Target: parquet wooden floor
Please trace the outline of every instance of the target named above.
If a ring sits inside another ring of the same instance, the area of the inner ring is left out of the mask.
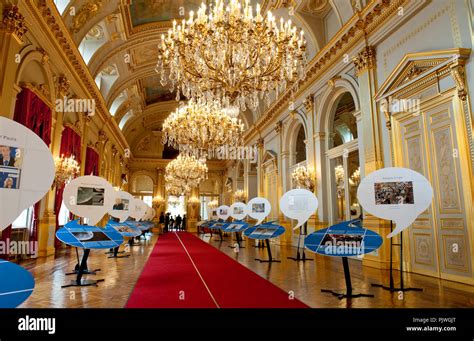
[[[407,292],[401,300],[398,294],[371,287],[371,283],[388,283],[388,271],[362,266],[360,261],[349,259],[354,291],[374,294],[376,298],[358,298],[350,300],[339,300],[331,295],[321,292],[322,288],[344,290],[344,276],[340,259],[311,255],[316,260],[304,263],[297,263],[285,258],[294,255],[296,249],[288,246],[272,246],[273,256],[283,262],[270,264],[256,262],[253,258],[267,258],[266,250],[254,248],[250,245],[236,253],[228,246],[232,243],[228,237],[222,242],[210,240],[208,236],[200,236],[212,245],[286,291],[293,291],[296,297],[312,307],[338,308],[355,307],[474,307],[474,287],[457,283],[415,274],[405,274],[405,286],[424,287],[424,292]],[[71,271],[76,263],[75,249],[61,249],[55,256],[28,261],[20,264],[33,273],[37,284],[32,295],[20,307],[43,308],[52,307],[56,308],[67,307],[75,308],[82,307],[123,307],[126,303],[158,237],[153,235],[143,246],[132,247],[130,258],[110,259],[101,251],[92,251],[89,261],[89,269],[102,268],[96,276],[86,276],[90,279],[106,279],[96,287],[68,288],[62,289],[61,285],[68,283],[74,276],[65,276],[65,273]],[[398,272],[395,277],[398,284]]]

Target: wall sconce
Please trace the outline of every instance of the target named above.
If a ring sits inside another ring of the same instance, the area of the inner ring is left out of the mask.
[[[160,208],[164,203],[164,199],[160,196],[155,196],[152,201],[153,206],[156,208]]]
[[[188,199],[188,203],[192,205],[193,206],[197,206],[200,202],[199,198],[198,198],[194,196]]]

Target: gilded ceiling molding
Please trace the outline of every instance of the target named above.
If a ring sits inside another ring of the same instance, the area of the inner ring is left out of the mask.
[[[368,37],[387,21],[391,17],[397,14],[397,9],[407,3],[407,0],[382,0],[378,1],[373,1],[360,12],[353,15],[348,21],[336,34],[316,55],[308,64],[306,78],[298,83],[298,91],[292,96],[292,88],[288,88],[266,111],[253,125],[246,133],[244,137],[244,141],[249,141],[260,131],[265,127],[278,115],[288,109],[288,104],[291,99],[299,97],[305,91],[322,75],[334,64],[340,61],[340,58],[364,37]]]
[[[103,5],[101,0],[90,0],[89,2],[82,6],[78,12],[77,12],[73,18],[72,29],[74,33],[79,32],[84,25],[87,20],[95,16],[99,11]]]
[[[78,77],[81,81],[89,95],[88,97],[95,100],[96,104],[96,115],[104,122],[111,122],[109,112],[104,100],[93,79],[78,50],[71,36],[64,23],[62,18],[55,8],[50,7],[55,6],[52,1],[40,0],[29,0],[24,3],[35,16],[35,20],[44,22],[49,28],[49,33],[51,37],[51,42],[58,45],[58,49],[63,51],[64,56],[63,61],[69,67],[70,71]],[[128,143],[115,121],[111,125],[115,127],[111,131],[111,133],[124,149],[128,147]]]
[[[22,43],[24,35],[29,31],[26,25],[26,22],[23,15],[19,12],[19,8],[16,6],[7,6],[3,12],[2,29],[12,34],[16,37],[18,41]]]
[[[354,64],[356,69],[356,74],[359,75],[364,72],[368,70],[371,70],[376,68],[376,54],[375,47],[371,46],[366,46],[353,59]]]

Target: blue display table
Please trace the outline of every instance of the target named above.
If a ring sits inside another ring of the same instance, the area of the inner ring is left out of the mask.
[[[62,286],[64,288],[72,286],[97,286],[97,283],[104,281],[103,279],[95,280],[83,280],[82,278],[84,274],[95,274],[95,271],[90,273],[87,267],[87,262],[91,249],[112,249],[120,246],[123,242],[123,238],[121,234],[111,227],[109,226],[102,229],[96,226],[82,225],[79,224],[79,220],[75,220],[69,222],[62,228],[56,232],[56,237],[65,244],[84,249],[84,253],[82,259],[76,266],[75,271],[69,274],[77,274],[76,280],[72,280],[70,284]],[[99,271],[100,269],[95,270]]]
[[[241,244],[242,240],[240,234],[243,231],[249,227],[249,224],[243,221],[235,221],[231,223],[230,223],[226,226],[222,228],[222,231],[229,233],[230,233],[234,232],[236,237],[237,244],[240,248],[244,248]],[[232,248],[235,246],[228,246]]]
[[[35,285],[34,279],[30,272],[18,265],[4,260],[0,260],[0,308],[15,308],[25,301],[32,293]]]
[[[348,257],[353,256],[360,256],[376,250],[381,246],[383,241],[380,235],[370,230],[363,228],[360,220],[353,220],[336,224],[327,228],[316,231],[306,237],[305,242],[305,247],[314,252],[326,256],[342,257],[343,268],[345,277],[346,289],[346,293],[340,293],[327,289],[321,289],[321,292],[330,293],[340,299],[346,298],[369,297],[375,297],[371,294],[353,293],[349,266]]]
[[[266,245],[269,260],[265,260],[256,258],[254,259],[262,262],[280,262],[280,260],[274,260],[272,256],[270,245],[270,239],[278,237],[284,233],[285,233],[285,227],[275,224],[275,222],[271,222],[263,224],[257,225],[247,228],[244,232],[244,236],[253,239],[260,240],[264,240]]]

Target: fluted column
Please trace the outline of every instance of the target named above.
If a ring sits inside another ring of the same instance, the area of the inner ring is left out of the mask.
[[[359,148],[359,153],[363,154],[360,160],[364,162],[361,166],[361,175],[367,175],[376,170],[383,168],[383,145],[381,137],[381,128],[378,108],[374,99],[377,85],[376,80],[376,55],[375,48],[371,46],[366,46],[354,59],[359,82],[360,106],[360,113],[355,113],[358,120],[358,138],[359,142],[363,148]],[[379,233],[384,239],[390,231],[389,222],[375,217],[364,212],[364,226]],[[386,246],[379,249],[379,256],[369,255],[364,257],[363,264],[386,269],[389,265],[389,248]]]
[[[354,59],[354,63],[356,68],[359,84],[361,119],[361,130],[359,130],[359,139],[362,139],[365,148],[360,152],[364,153],[365,165],[364,164],[365,174],[369,174],[374,171],[383,167],[383,157],[380,121],[377,106],[374,100],[377,85],[376,78],[376,54],[374,46],[366,46]]]

